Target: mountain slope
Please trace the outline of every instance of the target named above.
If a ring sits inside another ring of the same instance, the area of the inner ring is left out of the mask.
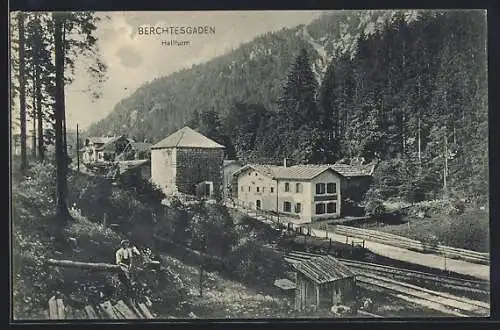
[[[119,102],[112,113],[102,120],[92,125],[87,132],[92,135],[128,133],[140,140],[145,139],[157,141],[184,125],[190,118],[194,111],[202,112],[213,110],[221,114],[227,114],[228,110],[237,102],[258,103],[272,110],[281,91],[282,82],[286,77],[293,59],[303,47],[308,51],[318,80],[321,81],[326,69],[334,54],[347,51],[354,51],[358,35],[381,24],[392,17],[392,11],[340,11],[330,13],[307,25],[265,34],[227,54],[191,68],[182,70],[169,76],[157,79],[140,87],[132,96]]]

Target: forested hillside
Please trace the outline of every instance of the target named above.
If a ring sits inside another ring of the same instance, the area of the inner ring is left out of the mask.
[[[200,113],[210,110],[225,115],[236,102],[258,103],[272,110],[280,94],[282,86],[292,63],[301,49],[307,49],[310,54],[311,64],[319,82],[333,55],[333,50],[329,40],[340,34],[347,25],[352,29],[361,30],[369,23],[359,24],[359,20],[349,19],[367,14],[374,21],[382,13],[374,13],[342,11],[326,15],[313,24],[264,34],[225,55],[145,84],[130,97],[119,102],[111,114],[89,128],[89,134],[110,134],[131,133],[139,139],[146,138],[153,141],[157,141],[184,125],[196,110]],[[352,44],[353,40],[348,39],[345,44]],[[318,34],[322,30],[321,37],[312,38]]]
[[[228,147],[228,156],[250,161],[273,162],[286,157],[295,163],[328,163],[355,156],[362,156],[369,160],[375,157],[382,159],[372,193],[378,198],[397,196],[412,199],[432,198],[441,193],[456,193],[463,198],[484,200],[488,194],[487,127],[486,19],[483,11],[372,11],[354,12],[344,11],[322,17],[309,25],[267,34],[258,38],[227,55],[158,80],[142,87],[131,97],[119,103],[113,113],[90,129],[91,134],[130,132],[138,137],[157,141],[186,123]]]

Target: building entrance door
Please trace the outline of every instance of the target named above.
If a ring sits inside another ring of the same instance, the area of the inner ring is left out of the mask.
[[[258,200],[256,202],[256,209],[259,210],[261,209],[261,202],[262,201]]]

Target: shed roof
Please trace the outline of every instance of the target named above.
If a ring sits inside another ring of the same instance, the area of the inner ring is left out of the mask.
[[[120,173],[123,173],[127,171],[138,167],[142,165],[148,164],[151,161],[147,160],[130,160],[128,161],[121,161],[117,162],[117,164],[120,170]]]
[[[175,132],[151,147],[151,149],[176,148],[174,147],[183,148],[193,148],[216,149],[221,149],[226,147],[214,141],[190,128],[186,126],[181,129]]]
[[[234,176],[250,168],[254,169],[262,174],[270,177],[274,179],[281,179],[304,180],[310,180],[322,173],[328,170],[330,170],[341,176],[343,175],[336,171],[328,165],[317,165],[313,166],[307,165],[297,165],[289,167],[270,165],[252,164],[248,164],[235,173]]]
[[[349,268],[333,257],[329,255],[315,257],[295,263],[291,264],[296,270],[315,282],[319,284],[326,283],[345,278],[356,276]]]

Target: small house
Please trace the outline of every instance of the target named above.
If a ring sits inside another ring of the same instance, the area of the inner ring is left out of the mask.
[[[340,304],[345,305],[350,305],[356,298],[356,279],[355,274],[344,265],[340,261],[329,255],[323,255],[292,263],[292,267],[296,270],[295,307],[296,310],[303,310],[314,306],[319,309],[324,308],[330,309],[334,305]]]
[[[216,142],[186,126],[167,137],[151,147],[151,176],[153,182],[167,195],[184,194],[203,198],[214,199],[222,197],[224,147]]]
[[[107,137],[90,137],[86,139],[84,147],[79,150],[82,154],[82,162],[88,164],[92,163],[111,162],[115,160],[116,156],[120,155],[127,147],[130,141],[125,135]]]
[[[233,174],[243,166],[242,162],[238,160],[224,160],[223,164],[224,182],[224,198],[230,198],[235,196],[231,194],[237,190],[237,182],[234,178]]]
[[[348,198],[358,203],[363,200],[364,196],[372,183],[373,173],[377,164],[377,160],[373,160],[370,164],[341,164],[337,163],[332,165],[332,168],[343,175],[345,179],[341,182],[341,188],[343,192],[343,197]]]

